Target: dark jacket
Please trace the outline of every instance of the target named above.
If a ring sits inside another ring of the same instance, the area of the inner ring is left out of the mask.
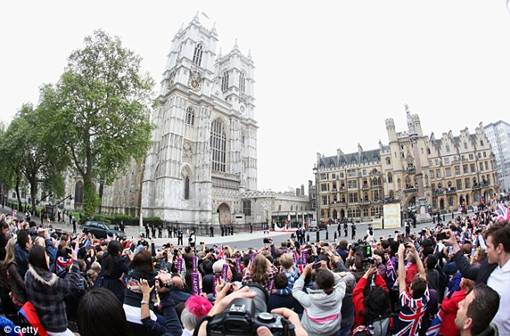
[[[462,250],[454,254],[454,259],[455,263],[464,277],[469,279],[475,281],[475,283],[484,283],[486,284],[493,270],[499,265],[495,264],[489,264],[487,259],[483,260],[480,265],[471,265],[467,259],[464,255]]]
[[[25,284],[23,279],[18,272],[16,264],[13,262],[8,265],[5,265],[5,274],[8,286],[13,295],[13,299],[19,304],[24,304],[26,301],[26,289]]]
[[[25,275],[28,269],[28,265],[29,251],[28,251],[23,248],[18,244],[16,244],[15,247],[15,259],[17,266],[18,272],[23,279]]]
[[[55,274],[43,269],[34,269],[31,265],[25,275],[25,283],[27,290],[27,298],[35,307],[39,318],[45,329],[51,332],[64,332],[68,326],[68,322],[66,312],[66,305],[64,301],[66,297],[75,293],[84,291],[84,283],[78,272],[79,272],[78,266],[72,266],[71,271],[66,274],[65,278],[60,278]]]
[[[283,308],[288,308],[299,314],[303,314],[303,308],[299,302],[291,294],[285,295],[275,294],[277,293],[269,295],[268,301],[268,312],[276,308],[285,307]]]

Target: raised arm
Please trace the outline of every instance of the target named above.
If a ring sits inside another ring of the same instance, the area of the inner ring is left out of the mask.
[[[398,250],[398,275],[399,289],[399,293],[405,292],[406,290],[405,271],[404,256],[405,248],[404,244],[400,244]]]

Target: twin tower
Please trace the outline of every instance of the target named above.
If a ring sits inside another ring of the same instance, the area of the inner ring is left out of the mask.
[[[232,50],[226,55],[217,54],[218,36],[215,27],[207,28],[201,23],[197,14],[185,29],[180,29],[173,39],[162,80],[158,107],[154,110],[151,120],[156,127],[152,134],[152,145],[146,158],[143,174],[142,195],[142,209],[144,216],[157,216],[166,221],[188,224],[231,224],[236,214],[242,213],[242,192],[257,189],[257,124],[254,114],[254,64],[249,51],[247,57],[240,51],[236,41]]]

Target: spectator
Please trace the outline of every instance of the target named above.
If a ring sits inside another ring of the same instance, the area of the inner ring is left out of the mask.
[[[0,232],[0,260],[4,260],[5,258],[6,253],[5,249],[10,236],[10,229],[8,224],[2,220],[1,219]]]
[[[292,295],[291,293],[287,293],[285,290],[288,286],[288,276],[284,273],[278,273],[275,278],[275,291],[269,295],[268,302],[268,309],[270,310],[278,308],[287,308],[292,310],[300,314],[303,312],[303,308],[301,306]]]
[[[384,280],[377,272],[377,268],[375,266],[371,266],[366,272],[356,285],[353,292],[353,301],[355,309],[355,320],[354,327],[361,325],[372,325],[374,321],[388,318],[389,314],[390,303],[389,302],[388,289]],[[389,322],[386,326],[389,327]]]
[[[21,277],[24,277],[27,271],[28,267],[28,259],[30,250],[32,247],[32,239],[26,230],[19,230],[17,234],[17,243],[15,249],[15,258],[18,270]]]
[[[84,290],[84,284],[82,279],[79,274],[79,269],[76,265],[72,265],[70,272],[66,273],[65,278],[60,278],[55,274],[50,272],[48,263],[49,259],[44,248],[36,245],[30,250],[29,259],[29,267],[25,277],[25,282],[28,300],[34,305],[38,316],[42,324],[50,336],[53,335],[72,336],[73,334],[68,328],[68,323],[64,298],[76,292]]]
[[[402,336],[413,336],[417,334],[420,329],[421,322],[426,310],[429,299],[429,293],[426,280],[426,276],[423,264],[413,244],[407,244],[407,246],[400,244],[398,251],[398,271],[399,293],[399,303],[401,309],[396,322],[396,329],[395,335]],[[413,256],[416,263],[418,273],[412,281],[408,290],[406,272],[404,262],[404,254],[407,247],[409,250],[409,255]]]
[[[461,336],[479,335],[480,336],[498,336],[498,330],[496,326],[491,324],[491,322],[495,317],[499,309],[500,303],[500,297],[496,291],[483,284],[478,284],[459,304],[459,308],[456,315],[455,324],[460,331]],[[504,336],[508,334],[500,334]]]
[[[273,282],[276,275],[278,271],[276,267],[264,256],[262,254],[258,254],[255,258],[251,264],[243,278],[243,282],[246,283],[255,282],[261,285],[270,293],[272,292]]]
[[[120,302],[112,292],[103,288],[95,288],[86,293],[81,300],[78,309],[78,324],[81,336],[101,336],[105,335],[114,336],[121,336],[128,335],[127,323],[125,313]]]
[[[292,292],[295,299],[304,307],[304,313],[301,321],[304,328],[310,336],[317,335],[331,335],[339,331],[341,327],[341,312],[342,300],[345,294],[346,284],[344,279],[339,275],[325,269],[318,270],[315,275],[315,280],[318,289],[314,290],[303,291],[306,276],[312,273],[312,264],[308,264],[304,269],[302,274],[296,281]]]
[[[182,336],[192,336],[195,328],[196,328],[201,320],[208,314],[212,307],[212,304],[205,298],[197,295],[193,295],[187,300],[184,308],[181,314],[181,320],[183,328]]]
[[[0,267],[0,271],[2,282],[1,300],[4,308],[4,312],[11,313],[15,313],[26,301],[26,287],[23,279],[18,272],[14,252],[15,254],[16,237],[9,239],[5,248],[6,252],[5,258]]]
[[[111,240],[108,245],[108,252],[103,257],[101,267],[101,271],[94,285],[98,288],[104,288],[112,291],[120,302],[124,302],[124,296],[125,286],[122,277],[127,274],[128,271],[127,260],[121,256],[122,248],[120,242],[116,240]]]
[[[451,296],[447,297],[442,301],[440,310],[439,315],[441,323],[440,328],[440,334],[446,336],[454,336],[459,335],[459,330],[455,324],[455,318],[459,307],[459,303],[464,299],[474,286],[474,281],[464,278],[462,278],[460,286],[460,290],[453,292]]]
[[[280,289],[276,289],[277,293],[283,295],[287,295],[291,294],[295,281],[299,278],[299,274],[297,269],[295,268],[293,258],[290,253],[285,253],[280,256],[279,261],[280,265],[283,269],[283,272],[288,280],[286,288]]]
[[[451,245],[455,254],[454,259],[463,276],[473,280],[477,283],[485,283],[499,294],[501,298],[500,308],[497,313],[494,319],[494,323],[497,327],[500,335],[510,335],[510,285],[509,287],[510,279],[510,227],[507,221],[503,223],[494,224],[487,229],[485,233],[485,237],[487,249],[487,259],[477,266],[470,265],[467,259],[462,252],[453,231],[449,230],[446,232],[449,236],[447,243]]]

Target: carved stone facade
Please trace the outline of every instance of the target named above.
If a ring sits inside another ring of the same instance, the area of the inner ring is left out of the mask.
[[[174,37],[161,83],[160,106],[152,115],[152,122],[157,126],[152,135],[152,146],[146,158],[142,189],[142,207],[144,216],[158,216],[167,221],[196,224],[213,223],[230,224],[237,213],[241,213],[241,194],[246,190],[255,190],[257,185],[257,167],[256,138],[258,126],[254,118],[253,75],[254,65],[250,55],[246,56],[241,53],[237,44],[226,56],[216,55],[218,36],[214,27],[207,29],[196,16],[185,29],[181,29]]]

